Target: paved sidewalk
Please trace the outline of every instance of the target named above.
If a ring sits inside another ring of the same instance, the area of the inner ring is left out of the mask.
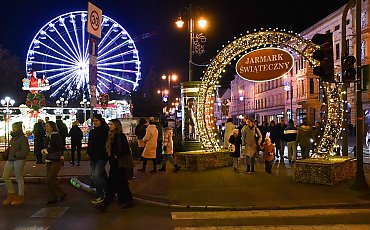
[[[263,161],[259,161],[256,167],[256,173],[246,174],[244,170],[245,166],[241,166],[238,174],[230,167],[195,172],[181,170],[176,173],[172,172],[172,166],[168,163],[167,172],[149,173],[152,164],[148,163],[148,172],[143,173],[135,171],[135,179],[129,183],[136,199],[140,201],[175,208],[216,209],[246,209],[279,209],[357,206],[361,205],[370,207],[370,191],[355,191],[350,188],[351,182],[344,182],[333,186],[312,184],[295,183],[292,178],[292,167],[285,159],[285,163],[274,163],[272,175],[265,173]],[[69,180],[74,177],[80,188],[84,187],[91,191],[90,184],[90,170],[89,161],[82,161],[80,167],[72,165],[66,162],[60,173],[60,179]],[[32,161],[26,161],[25,170],[25,182],[43,182],[45,175],[45,165],[37,165]],[[370,165],[364,165],[365,174],[368,183],[370,186]],[[0,161],[0,173],[2,173],[5,161]],[[142,164],[137,160],[136,165]]]

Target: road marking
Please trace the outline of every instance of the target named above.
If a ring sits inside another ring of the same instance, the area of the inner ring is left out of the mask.
[[[314,217],[334,215],[347,215],[356,213],[357,214],[370,214],[370,209],[308,209],[302,210],[296,209],[294,210],[266,210],[236,211],[218,211],[210,212],[212,211],[202,212],[172,212],[171,214],[173,220],[199,220],[216,219],[220,220],[225,219],[254,218],[259,217],[310,217],[310,216]]]
[[[293,230],[311,229],[318,230],[345,230],[343,229],[350,230],[368,230],[370,229],[370,225],[361,225],[351,224],[349,225],[285,225],[263,226],[228,226],[206,227],[176,227],[175,230],[254,230],[256,229],[261,230],[272,229],[277,230],[281,229],[288,230],[286,229]]]
[[[59,218],[70,208],[68,207],[45,207],[33,214],[31,217],[52,218]]]

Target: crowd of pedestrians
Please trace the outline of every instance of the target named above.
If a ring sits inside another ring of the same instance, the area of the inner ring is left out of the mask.
[[[133,198],[129,186],[129,180],[132,176],[133,165],[132,158],[132,153],[126,136],[123,132],[121,122],[117,119],[111,119],[108,125],[100,114],[95,114],[92,120],[93,124],[93,128],[90,132],[88,142],[87,154],[90,159],[91,172],[93,183],[96,189],[97,198],[92,200],[92,204],[99,209],[104,211],[114,199],[115,195],[117,194],[119,202],[122,208],[130,208],[133,204]],[[76,159],[77,166],[80,166],[81,156],[81,149],[83,134],[78,125],[78,121],[74,121],[70,130],[66,126],[59,116],[54,121],[38,119],[33,129],[35,150],[36,164],[46,164],[46,178],[47,194],[46,205],[62,202],[66,199],[67,195],[61,187],[57,179],[59,173],[64,164],[64,151],[66,147],[66,137],[71,136],[71,159],[70,163],[74,165]],[[23,175],[23,171],[26,157],[30,153],[30,149],[27,137],[23,131],[23,126],[21,122],[17,122],[12,125],[11,138],[7,152],[8,153],[3,173],[3,177],[7,192],[7,196],[2,205],[19,205],[25,203],[24,195],[25,189]],[[15,175],[18,187],[17,193],[14,189],[10,179],[11,174]],[[109,161],[109,177],[106,172],[106,165]],[[75,157],[75,152],[77,152],[77,160]]]
[[[287,157],[290,164],[294,164],[297,159],[297,148],[300,147],[301,153],[301,158],[305,159],[310,157],[310,151],[318,144],[323,133],[323,128],[320,122],[316,122],[315,126],[313,127],[308,126],[307,121],[304,119],[298,128],[295,126],[293,120],[289,120],[287,126],[284,119],[280,119],[280,121],[277,125],[272,119],[269,124],[265,121],[259,126],[253,118],[243,119],[238,127],[233,124],[231,119],[228,119],[225,125],[224,146],[226,148],[230,151],[233,158],[233,165],[234,171],[239,171],[238,166],[240,160],[244,160],[246,163],[246,172],[251,173],[255,172],[255,161],[261,151],[263,153],[262,157],[265,162],[265,170],[268,174],[272,172],[272,166],[274,161],[284,162],[284,151],[286,146],[287,148],[288,156]]]

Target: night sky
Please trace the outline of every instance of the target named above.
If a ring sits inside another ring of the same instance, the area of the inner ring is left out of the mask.
[[[299,33],[341,7],[346,4],[345,0],[333,0],[327,1],[323,0],[259,1],[237,0],[200,0],[191,2],[196,14],[201,6],[203,10],[203,16],[207,18],[209,26],[205,33],[207,37],[206,53],[199,57],[195,56],[194,61],[202,64],[208,62],[227,41],[254,29],[267,28],[283,28]],[[187,81],[188,40],[189,32],[177,30],[174,23],[182,7],[189,6],[190,1],[184,0],[111,0],[99,1],[91,1],[103,10],[103,14],[107,15],[122,25],[132,37],[151,32],[155,32],[155,36],[136,42],[142,64],[142,75],[143,81],[150,71],[158,73],[158,80],[162,73],[176,72],[182,80]],[[87,1],[75,0],[36,0],[32,1],[24,0],[2,0],[0,4],[1,8],[0,17],[0,45],[19,57],[23,63],[25,59],[28,47],[33,37],[44,24],[61,14],[78,10],[87,10]],[[205,68],[197,67],[195,71],[201,72]]]

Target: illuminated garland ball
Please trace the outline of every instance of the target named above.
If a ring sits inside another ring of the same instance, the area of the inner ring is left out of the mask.
[[[39,76],[45,75],[51,87],[51,97],[78,98],[81,93],[85,90],[89,90],[89,48],[90,44],[88,34],[86,30],[87,16],[87,11],[76,11],[61,15],[49,21],[40,29],[34,37],[28,49],[26,61],[26,71],[27,73],[32,69],[36,71]],[[129,94],[137,88],[141,73],[140,68],[141,63],[139,59],[138,52],[133,40],[124,28],[114,20],[104,15],[102,21],[102,37],[98,40],[97,77],[97,94],[104,93],[112,89],[122,94]]]
[[[45,97],[42,93],[28,93],[27,97],[26,98],[26,106],[29,108],[35,110],[33,111],[37,111],[45,106],[46,106],[46,102]]]

